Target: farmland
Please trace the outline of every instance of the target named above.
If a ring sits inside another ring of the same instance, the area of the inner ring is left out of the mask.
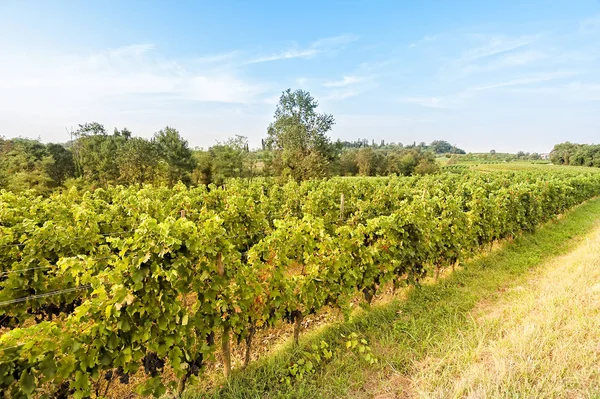
[[[553,169],[547,170],[491,171],[465,171],[413,177],[346,178],[280,183],[275,182],[231,180],[225,186],[113,187],[91,191],[68,190],[43,197],[32,194],[18,195],[5,191],[0,194],[2,279],[0,295],[2,330],[0,341],[0,388],[14,396],[100,397],[120,388],[145,394],[177,396],[196,386],[204,374],[218,368],[228,379],[243,374],[242,367],[252,368],[253,337],[290,322],[295,343],[301,344],[303,319],[333,308],[349,321],[357,304],[368,308],[378,296],[422,283],[482,254],[495,244],[533,232],[541,225],[600,194],[600,174],[589,170]],[[296,387],[340,356],[334,343],[323,341],[277,373],[283,386]],[[385,360],[377,356],[366,338],[356,333],[343,336],[344,347],[361,361],[374,366]],[[232,347],[240,345],[246,353],[241,363],[231,360]]]

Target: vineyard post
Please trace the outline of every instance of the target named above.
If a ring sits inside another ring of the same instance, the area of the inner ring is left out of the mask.
[[[344,193],[341,193],[340,202],[340,221],[343,221],[344,217]]]
[[[229,378],[231,371],[231,361],[230,338],[230,326],[226,323],[223,328],[222,342],[221,342],[223,358],[224,374],[225,378]],[[221,251],[217,255],[217,261],[216,259],[218,275],[222,277],[225,275],[224,265]]]
[[[255,332],[255,328],[253,325],[249,330],[248,334],[246,337],[246,350],[243,365],[244,370],[248,365],[250,361],[252,340]]]
[[[231,371],[231,361],[230,338],[230,326],[226,323],[223,329],[222,342],[223,362],[224,370],[224,374],[225,378],[229,378]]]
[[[303,316],[301,312],[297,310],[298,311],[294,311],[295,315],[294,320],[295,321],[294,326],[294,344],[298,346],[299,340],[299,336],[301,328],[301,323],[303,319]]]

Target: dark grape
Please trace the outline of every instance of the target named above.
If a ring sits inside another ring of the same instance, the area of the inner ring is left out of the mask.
[[[144,369],[146,373],[151,375],[153,377],[157,376],[159,371],[162,370],[165,364],[164,360],[159,358],[156,353],[150,352],[146,354],[143,360]]]

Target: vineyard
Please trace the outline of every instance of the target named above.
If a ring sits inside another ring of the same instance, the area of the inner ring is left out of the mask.
[[[31,397],[104,397],[111,384],[128,384],[143,395],[179,395],[209,363],[222,362],[226,377],[231,372],[230,349],[233,339],[245,343],[247,364],[255,332],[285,322],[294,323],[294,340],[298,340],[302,318],[327,306],[350,312],[350,303],[359,295],[370,303],[383,287],[416,284],[427,274],[436,274],[500,240],[529,230],[600,193],[600,174],[565,171],[475,172],[456,167],[453,172],[417,177],[341,178],[282,184],[260,181],[231,180],[225,187],[118,187],[88,191],[71,190],[45,197],[0,191],[0,391],[10,398]],[[129,378],[143,369],[147,377],[139,384]]]

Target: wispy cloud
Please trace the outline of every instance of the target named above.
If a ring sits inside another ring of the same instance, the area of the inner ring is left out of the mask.
[[[310,58],[322,52],[316,48],[308,48],[306,49],[291,49],[277,53],[267,56],[263,56],[249,60],[247,63],[250,64],[260,63],[272,61],[291,59],[298,58]]]
[[[107,54],[113,57],[132,56],[139,56],[149,52],[155,49],[155,45],[147,43],[143,44],[138,44],[130,45],[108,50]]]
[[[534,35],[532,36],[523,36],[516,38],[508,38],[498,36],[488,39],[486,43],[478,47],[466,51],[461,58],[460,61],[464,62],[468,62],[516,50],[532,43],[541,37],[541,35]]]
[[[30,56],[22,57],[17,54],[7,57],[8,61],[0,65],[0,88],[14,94],[13,100],[17,102],[22,99],[24,110],[27,96],[26,90],[35,90],[37,101],[53,100],[47,106],[61,106],[78,105],[105,100],[109,98],[117,98],[121,101],[135,98],[133,102],[154,101],[167,98],[174,100],[231,103],[251,103],[267,91],[266,84],[245,79],[234,69],[224,69],[204,68],[198,64],[196,59],[163,59],[150,51],[156,48],[150,44],[139,44],[112,49],[96,53],[90,56],[46,57],[38,62]],[[11,105],[0,101],[0,107]]]
[[[531,51],[522,51],[500,55],[500,56],[486,63],[475,63],[466,65],[462,67],[462,71],[467,74],[469,73],[498,71],[499,70],[524,67],[532,65],[548,59],[550,55],[542,51],[533,50]]]
[[[308,59],[320,54],[341,50],[347,45],[359,39],[357,36],[349,34],[342,35],[320,39],[314,42],[306,48],[302,48],[292,47],[288,49],[268,55],[260,56],[252,58],[245,63],[252,64],[267,62],[300,58]]]
[[[323,100],[328,101],[336,101],[343,100],[360,95],[363,91],[358,89],[352,88],[342,88],[344,89],[339,89],[331,91],[323,97]]]
[[[324,83],[323,86],[328,87],[344,87],[357,84],[365,81],[369,78],[366,77],[356,76],[344,76],[342,80],[336,81],[329,81]]]
[[[193,61],[197,63],[205,63],[203,64],[217,63],[231,60],[241,55],[241,51],[236,50],[232,51],[223,53],[208,55],[193,58]]]
[[[468,89],[470,91],[480,91],[513,86],[520,86],[529,85],[537,83],[555,80],[575,75],[577,72],[556,72],[552,73],[540,74],[522,78],[513,79],[505,81],[497,82],[481,86],[475,87]]]
[[[600,83],[592,82],[583,82],[575,81],[566,84],[540,87],[519,87],[511,88],[510,90],[516,93],[543,95],[550,95],[564,100],[575,101],[600,101]]]
[[[438,39],[439,35],[427,35],[423,37],[423,38],[408,45],[408,48],[414,48],[422,45],[428,43],[432,42]]]
[[[437,108],[441,109],[446,108],[450,108],[450,106],[444,102],[443,98],[435,97],[403,97],[399,99],[400,102],[405,103],[415,104],[429,108]]]
[[[471,87],[456,91],[455,94],[440,96],[411,96],[399,98],[398,101],[404,103],[414,104],[429,108],[444,109],[457,109],[464,108],[471,101],[475,98],[481,96],[483,92],[495,89],[521,87],[525,87],[539,83],[553,81],[557,81],[577,74],[577,72],[569,71],[555,72],[533,75],[496,82],[478,86]]]
[[[325,100],[342,100],[360,95],[365,92],[378,87],[377,75],[373,74],[367,75],[362,75],[359,73],[365,71],[359,67],[356,74],[352,74],[344,75],[340,80],[332,80],[322,83],[322,87],[326,88],[325,95]]]

